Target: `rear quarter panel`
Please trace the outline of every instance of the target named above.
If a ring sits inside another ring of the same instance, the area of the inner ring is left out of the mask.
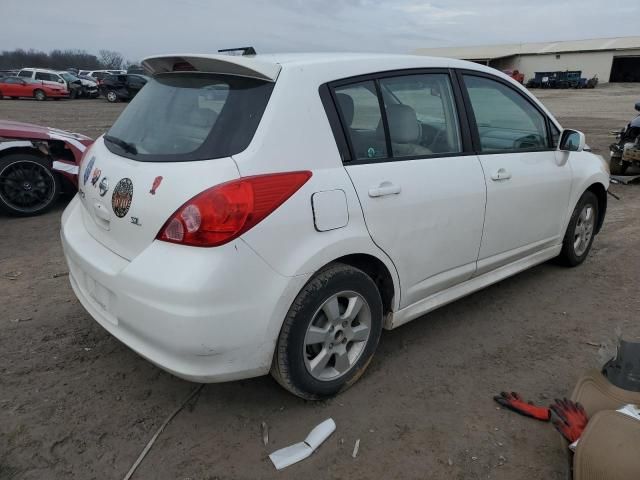
[[[241,176],[300,170],[312,170],[312,177],[300,190],[258,225],[243,235],[243,239],[273,268],[282,275],[293,276],[313,273],[332,261],[345,255],[361,253],[371,255],[382,261],[391,273],[396,293],[394,303],[399,301],[400,288],[395,267],[387,255],[373,243],[366,226],[360,204],[350,179],[342,164],[337,146],[319,96],[317,74],[299,66],[294,72],[281,73],[259,127],[250,146],[235,157]],[[345,227],[323,232],[315,230],[311,196],[315,193],[335,189],[344,190],[347,199],[348,222]]]

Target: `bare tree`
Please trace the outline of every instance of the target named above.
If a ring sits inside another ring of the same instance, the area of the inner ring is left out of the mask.
[[[121,69],[124,62],[124,58],[119,52],[107,50],[99,50],[99,59],[105,69]]]
[[[62,70],[72,67],[84,69],[97,69],[103,67],[96,56],[85,51],[81,50],[54,50],[48,53],[31,49],[27,50],[18,49],[11,51],[0,51],[0,69],[17,69],[26,67],[47,68]]]

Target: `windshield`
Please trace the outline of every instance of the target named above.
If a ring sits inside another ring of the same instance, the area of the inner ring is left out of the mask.
[[[78,80],[78,78],[71,74],[67,73],[61,73],[60,75],[65,81],[69,82],[73,82]]]
[[[167,73],[151,78],[122,113],[107,134],[111,138],[105,144],[113,153],[142,161],[178,161],[201,160],[225,157],[238,153],[248,146],[259,123],[273,87],[272,83],[242,77],[188,72],[184,73]]]

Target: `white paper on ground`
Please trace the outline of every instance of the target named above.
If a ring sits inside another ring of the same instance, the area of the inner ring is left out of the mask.
[[[283,448],[272,453],[269,456],[277,470],[283,469],[308,457],[335,431],[336,427],[335,422],[329,418],[314,428],[305,439],[305,441]]]

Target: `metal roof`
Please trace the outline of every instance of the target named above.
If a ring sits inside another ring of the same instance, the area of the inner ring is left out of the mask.
[[[640,49],[640,36],[605,38],[565,41],[529,43],[478,46],[458,47],[424,48],[416,49],[414,53],[420,55],[438,56],[472,60],[486,60],[517,55],[535,55],[539,54],[615,50]]]

